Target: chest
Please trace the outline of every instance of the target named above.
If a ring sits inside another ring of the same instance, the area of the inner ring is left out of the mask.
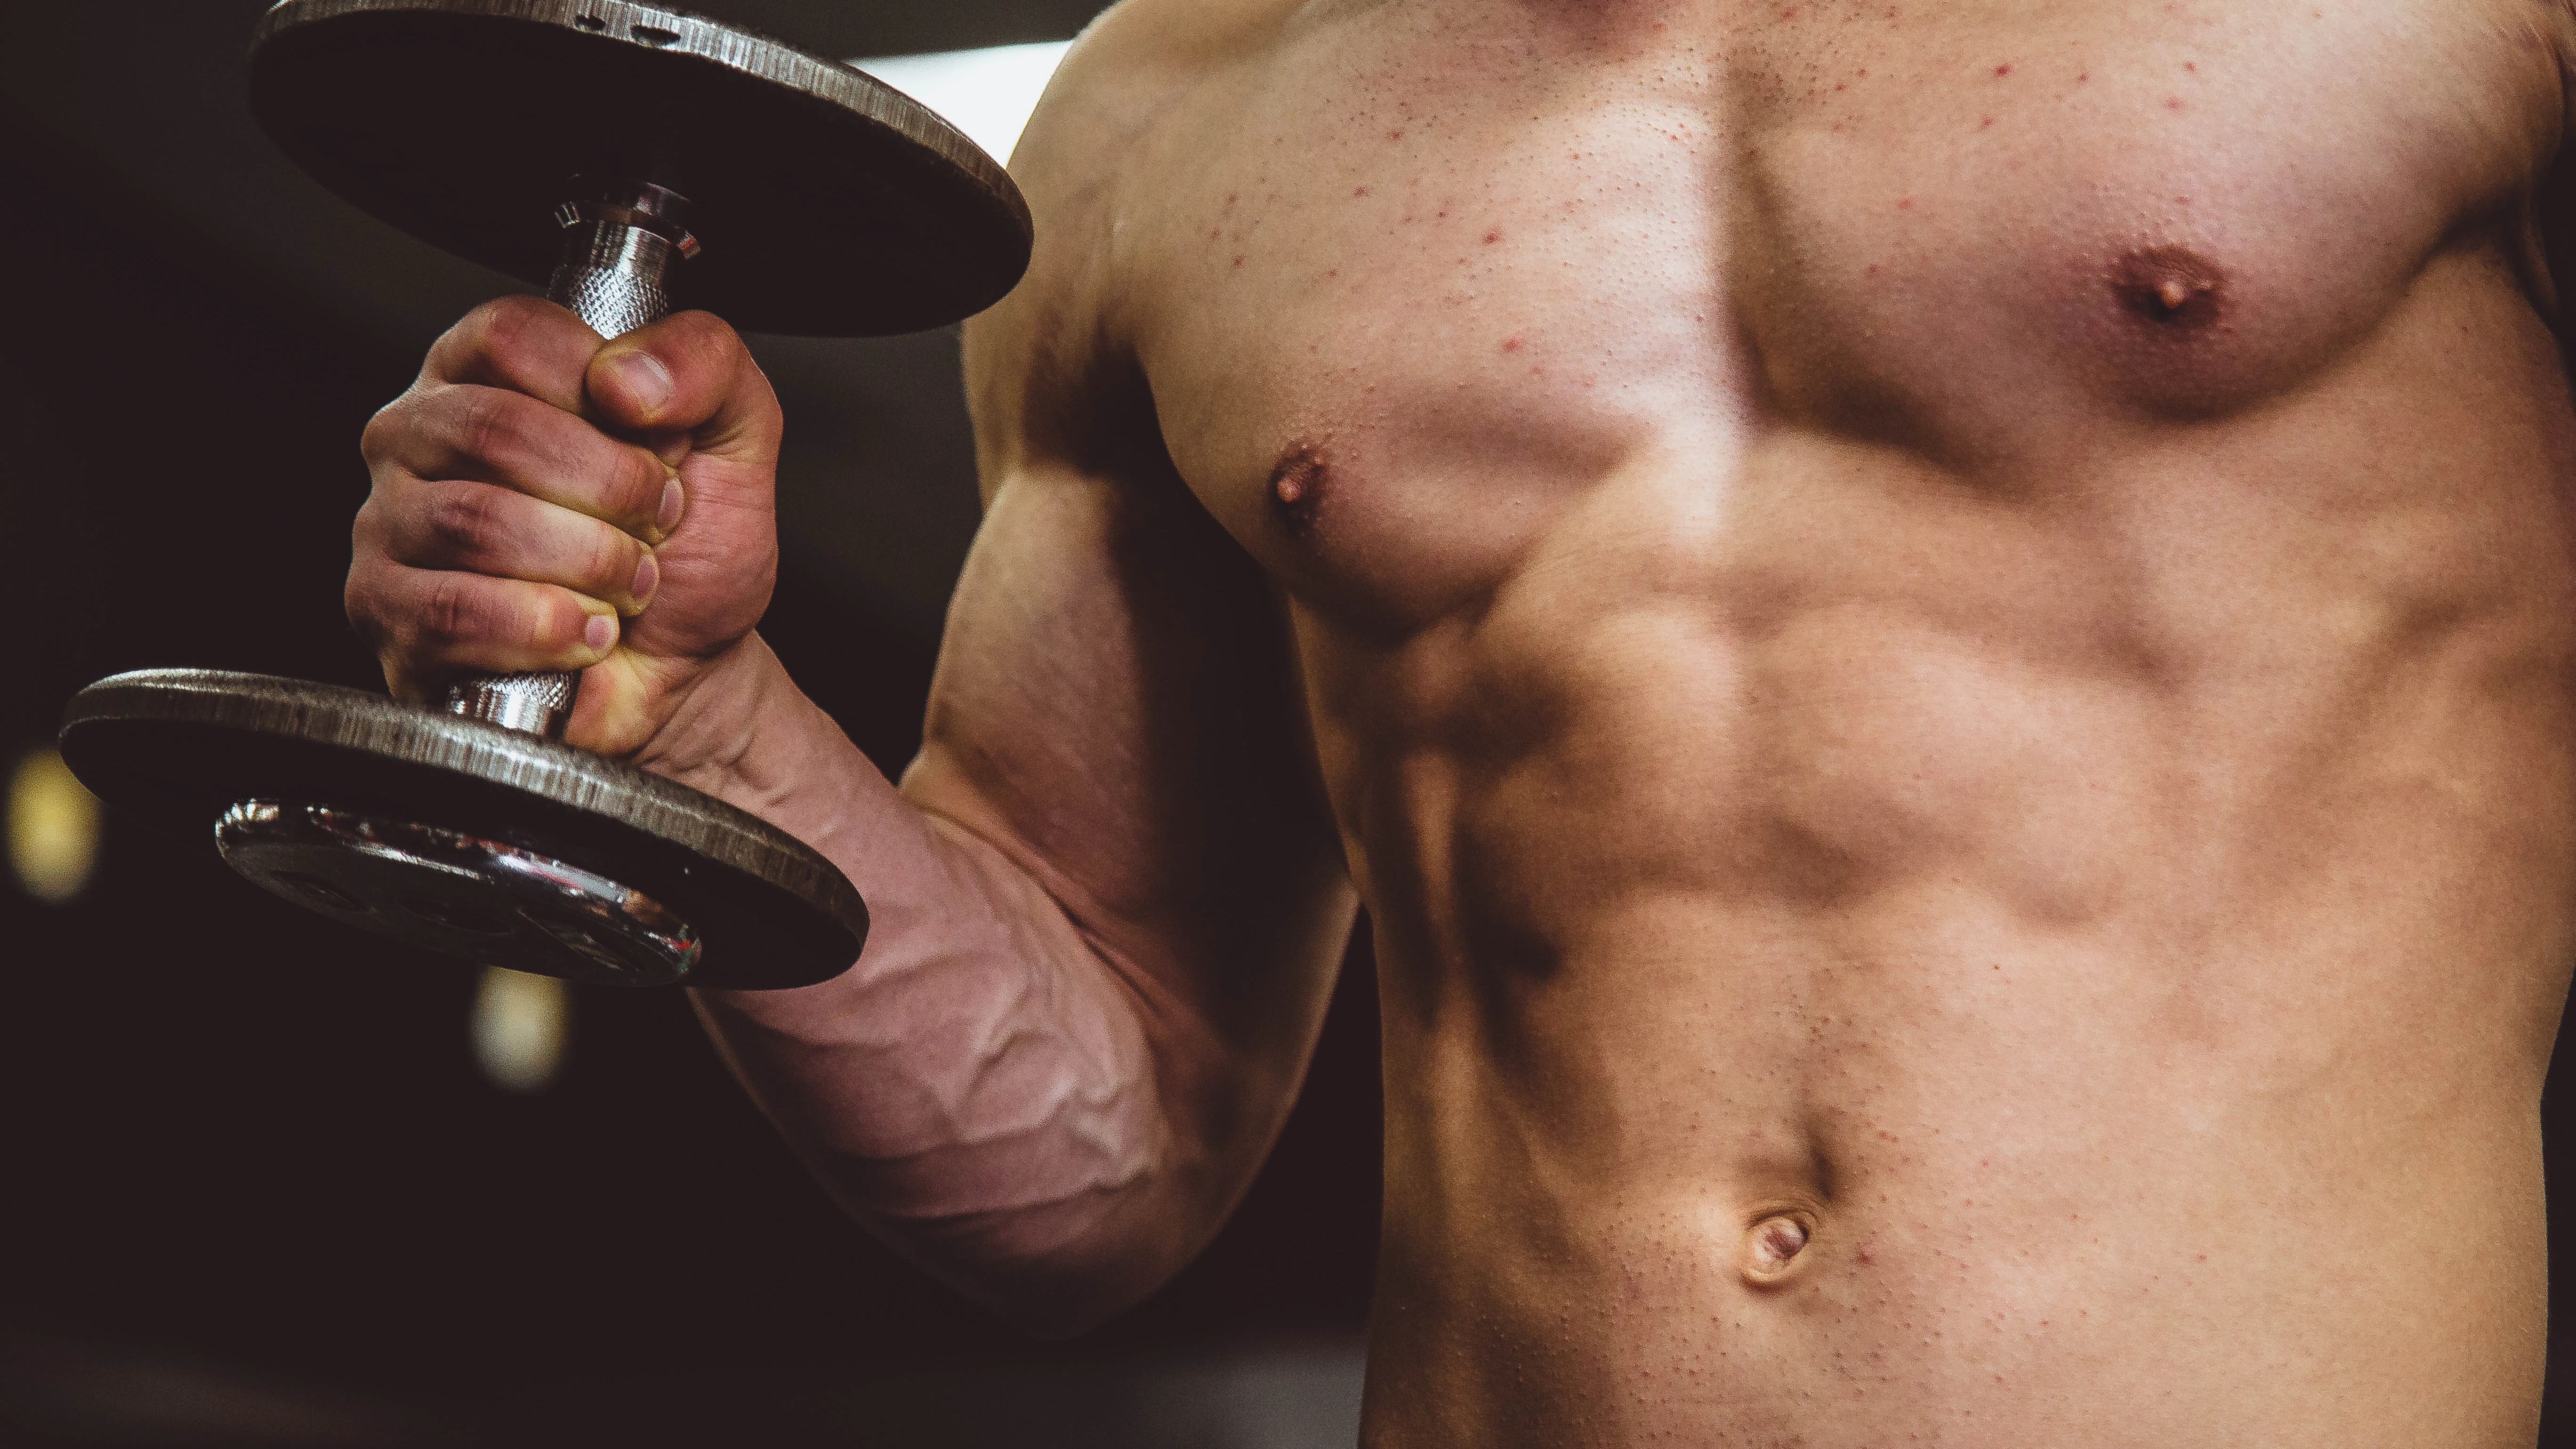
[[[1684,536],[1782,432],[1838,438],[1974,474],[2109,428],[2218,418],[2303,384],[2398,305],[2431,256],[2469,240],[2514,250],[2524,199],[2555,145],[2560,105],[2553,12],[2534,0],[1989,3],[1425,3],[1308,7],[1273,44],[1211,75],[1172,110],[1120,185],[1117,254],[1138,298],[1135,332],[1172,459],[1208,507],[1295,595],[1358,621],[1403,629],[1461,605],[1617,499],[1612,526],[1660,539]]]

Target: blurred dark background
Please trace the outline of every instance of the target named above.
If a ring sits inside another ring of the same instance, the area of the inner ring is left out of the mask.
[[[1143,1307],[1082,1340],[1040,1345],[999,1330],[838,1217],[719,1068],[676,993],[575,992],[562,1068],[540,1091],[507,1091],[479,1071],[467,1037],[477,973],[348,936],[237,882],[200,839],[156,839],[109,823],[92,883],[65,905],[0,886],[0,1442],[36,1445],[790,1444],[1231,1446],[1349,1443],[1376,1223],[1378,1137],[1373,978],[1363,951],[1350,962],[1305,1094],[1269,1167],[1209,1254]],[[354,441],[366,416],[405,386],[433,336],[501,283],[350,212],[271,154],[240,105],[240,51],[263,0],[14,5],[0,50],[0,268],[11,294],[0,329],[0,614],[12,627],[0,698],[0,768],[50,741],[64,697],[102,674],[159,664],[231,667],[373,686],[338,606],[349,519],[365,489]],[[808,688],[889,771],[913,750],[941,609],[976,516],[953,333],[863,342],[755,341],[791,419],[781,492],[786,565],[766,632]],[[890,55],[1070,37],[1098,7],[1088,0],[718,0],[698,6],[836,56]],[[2564,1072],[2550,1084],[2553,1187],[2571,1158]],[[2552,1351],[2553,1433],[2576,1415],[2567,1351]],[[2552,1217],[2562,1264],[2576,1212]]]
[[[342,933],[233,879],[203,839],[156,839],[108,820],[95,876],[69,903],[44,905],[0,876],[0,1441],[15,1445],[647,1443],[977,1445],[1348,1444],[1375,1232],[1378,1124],[1372,981],[1364,958],[1346,975],[1308,1091],[1269,1168],[1212,1251],[1145,1306],[1079,1341],[1042,1345],[1003,1331],[877,1246],[828,1204],[718,1065],[677,993],[575,990],[561,1069],[541,1091],[506,1091],[479,1071],[467,1037],[478,972]],[[240,103],[240,54],[263,0],[147,0],[112,6],[11,6],[0,50],[0,265],[11,299],[0,319],[0,617],[11,621],[0,701],[0,769],[50,741],[65,696],[99,675],[158,664],[241,668],[372,687],[379,681],[340,617],[349,520],[366,487],[355,437],[453,317],[505,284],[346,209],[268,151]],[[781,491],[786,563],[766,632],[812,692],[889,772],[913,752],[943,603],[976,516],[953,332],[868,342],[755,341],[792,420]],[[1099,6],[1088,0],[843,4],[822,0],[723,0],[698,7],[837,56],[903,54],[1072,36]]]

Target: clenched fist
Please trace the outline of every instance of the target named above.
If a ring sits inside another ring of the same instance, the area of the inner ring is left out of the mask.
[[[393,693],[416,704],[432,701],[453,678],[470,673],[577,669],[584,673],[567,740],[620,756],[643,749],[752,630],[770,599],[775,577],[774,471],[782,418],[770,386],[730,327],[706,313],[682,313],[607,342],[566,309],[532,297],[508,297],[475,309],[433,346],[417,383],[370,422],[361,441],[373,488],[357,518],[346,602],[351,623],[376,650]]]

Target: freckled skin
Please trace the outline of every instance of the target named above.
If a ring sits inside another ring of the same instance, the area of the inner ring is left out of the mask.
[[[966,336],[988,511],[951,615],[923,753],[895,793],[775,673],[704,695],[647,762],[720,790],[834,854],[878,913],[860,968],[824,988],[702,1002],[727,1056],[845,1204],[983,1302],[1054,1327],[1094,1320],[1176,1272],[1228,1212],[1291,1100],[1356,899],[1376,930],[1387,1060],[1386,1198],[1364,1438],[1379,1449],[1619,1443],[2517,1449],[2535,1437],[2545,1318],[2537,1102],[2576,944],[2575,415],[2545,302],[2556,240],[2521,227],[2557,158],[2568,11],[2536,0],[2359,0],[2345,5],[1697,3],[1693,0],[1128,0],[1076,46],[1012,160],[1038,221],[1030,278]]]

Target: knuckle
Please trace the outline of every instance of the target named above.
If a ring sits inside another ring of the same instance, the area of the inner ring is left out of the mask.
[[[353,566],[344,584],[343,597],[344,614],[355,632],[372,647],[381,644],[387,636],[379,606],[380,586],[373,567],[362,560]]]
[[[561,652],[579,639],[583,623],[588,616],[568,590],[547,589],[531,604],[526,625],[528,642],[535,649],[549,653]]]
[[[431,584],[412,623],[414,636],[426,646],[445,649],[482,642],[492,631],[492,612],[481,580],[469,575],[450,574],[439,577]]]
[[[441,561],[479,561],[491,558],[502,529],[497,507],[497,490],[487,485],[471,484],[436,489],[423,506],[422,529],[424,546]]]
[[[521,451],[526,433],[520,395],[496,388],[463,388],[456,390],[454,423],[460,452],[477,461],[492,463],[506,460]]]
[[[624,595],[631,586],[637,566],[639,545],[623,533],[606,527],[594,529],[582,577],[588,584],[586,591],[597,597],[612,598]]]
[[[413,394],[407,391],[381,408],[371,416],[361,432],[359,446],[361,457],[372,467],[380,465],[396,452],[411,418]]]
[[[746,347],[737,330],[719,317],[704,311],[686,313],[686,335],[700,365],[724,372],[731,372],[746,353]]]
[[[353,569],[381,556],[385,550],[384,500],[381,491],[374,491],[360,506],[352,520],[351,533]]]
[[[732,327],[714,314],[699,309],[671,314],[662,324],[662,341],[673,364],[700,367],[728,364],[733,353],[741,347],[739,336]]]
[[[350,568],[347,585],[349,590],[373,586],[375,571],[398,564],[397,556],[401,551],[398,539],[399,528],[386,517],[384,507],[372,500],[362,506],[352,524]]]
[[[727,323],[707,312],[685,312],[667,319],[652,343],[652,351],[663,360],[677,382],[690,393],[725,397],[739,390],[747,353],[738,333]]]
[[[667,473],[659,459],[641,448],[622,447],[602,501],[611,516],[649,525],[658,514]]]
[[[468,314],[466,324],[471,350],[505,366],[529,357],[546,319],[546,309],[536,298],[515,294],[488,300]]]

